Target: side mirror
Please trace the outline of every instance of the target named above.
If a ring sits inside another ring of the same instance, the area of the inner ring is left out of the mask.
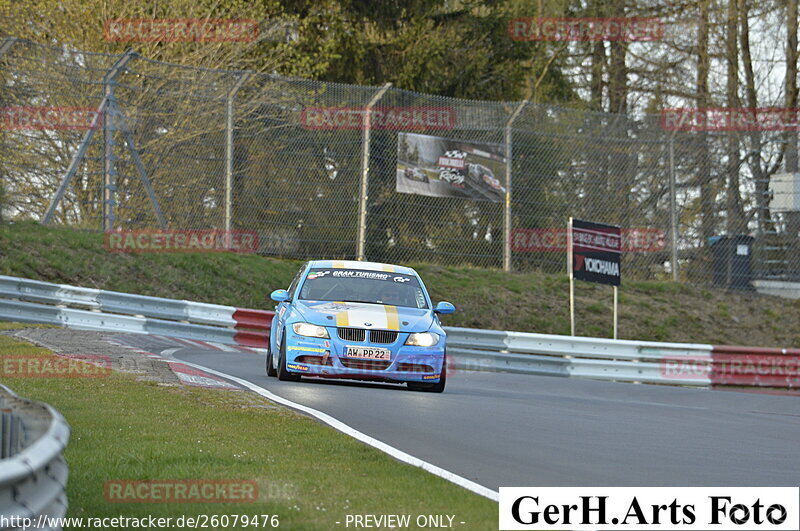
[[[283,289],[278,289],[271,293],[270,297],[273,301],[280,302],[284,302],[290,299],[289,294],[287,290]]]
[[[456,310],[455,306],[451,303],[444,301],[440,301],[442,302],[437,303],[434,309],[435,313],[443,315],[450,314],[454,313]]]

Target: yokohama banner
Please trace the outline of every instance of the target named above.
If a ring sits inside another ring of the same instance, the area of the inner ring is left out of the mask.
[[[572,272],[573,278],[590,282],[619,286],[621,282],[620,266],[621,246],[621,227],[572,219],[572,237],[570,243],[572,250]]]

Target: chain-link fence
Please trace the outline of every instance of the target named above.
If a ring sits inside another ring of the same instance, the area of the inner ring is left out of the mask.
[[[3,110],[0,168],[3,219],[32,219],[96,230],[157,228],[255,230],[259,235],[259,253],[292,258],[360,258],[387,262],[460,264],[521,270],[565,271],[566,224],[570,216],[623,226],[623,275],[643,279],[674,279],[730,286],[732,260],[745,255],[753,279],[795,279],[800,277],[797,215],[772,211],[769,181],[780,171],[785,132],[678,132],[665,128],[660,116],[622,116],[519,102],[466,101],[383,87],[355,86],[239,71],[219,71],[160,63],[129,53],[121,56],[91,53],[7,38],[0,46],[0,106]],[[467,159],[495,161],[490,163],[469,162],[464,173],[495,195],[475,196],[457,188],[434,163],[412,167],[408,157],[426,158],[410,147],[407,132],[449,139]],[[401,123],[372,123],[376,112],[387,115],[412,117]],[[418,114],[443,119],[417,121]]]

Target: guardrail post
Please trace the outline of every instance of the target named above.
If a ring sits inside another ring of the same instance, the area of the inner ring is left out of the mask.
[[[512,125],[529,100],[523,100],[516,108],[505,125],[504,137],[505,135],[505,156],[506,160],[505,183],[506,190],[504,199],[503,234],[504,238],[503,257],[503,270],[507,272],[511,271],[511,208],[512,165]]]
[[[226,96],[226,139],[225,170],[225,202],[224,225],[226,233],[226,246],[230,248],[230,234],[232,223],[232,187],[234,146],[233,142],[234,126],[234,99],[236,94],[241,87],[253,74],[245,71],[239,78]]]
[[[387,82],[372,98],[367,105],[365,109],[363,124],[362,157],[362,174],[359,199],[358,235],[357,244],[357,260],[362,261],[365,259],[366,214],[368,194],[368,183],[371,125],[371,110],[393,84]]]

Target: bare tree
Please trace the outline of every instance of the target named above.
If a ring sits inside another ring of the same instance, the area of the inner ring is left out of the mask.
[[[739,174],[743,161],[740,160],[739,139],[738,133],[732,132],[727,139],[727,154],[726,227],[728,235],[732,236],[744,232],[746,228],[741,198]],[[726,24],[725,58],[726,64],[726,103],[729,108],[740,108],[740,100],[738,95],[739,81],[739,49],[738,45],[739,11],[739,0],[729,0]]]
[[[701,130],[697,136],[698,150],[697,168],[698,172],[698,182],[700,186],[701,218],[701,235],[703,242],[708,242],[709,238],[714,235],[715,227],[715,208],[716,188],[713,184],[708,141],[708,134]],[[697,73],[695,98],[698,108],[703,109],[710,107],[709,76],[710,61],[709,46],[709,8],[710,0],[700,0],[699,4],[698,29],[698,38],[696,52]]]
[[[763,135],[760,131],[754,130],[749,132],[749,150],[746,159],[754,180],[756,199],[756,216],[759,235],[774,230],[769,211],[767,199],[768,183],[771,171],[762,164]],[[755,109],[759,107],[750,41],[750,26],[749,21],[750,7],[747,0],[739,0],[740,22],[740,39],[742,55],[742,60],[745,78],[745,95],[748,108]],[[763,161],[765,165],[768,161]]]

